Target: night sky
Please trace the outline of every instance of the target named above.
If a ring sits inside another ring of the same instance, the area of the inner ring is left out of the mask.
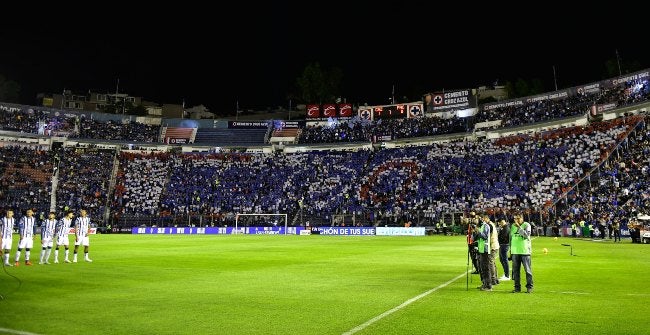
[[[164,103],[181,103],[184,99],[187,107],[202,104],[218,114],[234,113],[238,101],[241,109],[263,109],[289,105],[287,94],[294,86],[296,78],[308,62],[319,62],[324,68],[339,67],[343,73],[343,97],[352,103],[388,104],[393,84],[397,95],[419,100],[423,93],[445,89],[470,88],[508,80],[540,78],[548,92],[554,88],[553,69],[555,65],[559,89],[605,78],[605,60],[616,59],[617,49],[622,62],[638,62],[642,68],[650,67],[647,20],[636,19],[643,11],[622,5],[569,11],[550,4],[534,5],[526,2],[526,8],[500,8],[475,6],[465,2],[452,6],[394,4],[386,6],[370,2],[349,9],[346,3],[329,2],[307,2],[299,7],[282,3],[258,5],[234,3],[223,9],[193,8],[163,8],[121,11],[113,9],[87,15],[62,15],[46,10],[0,21],[0,73],[21,84],[21,103],[34,104],[37,92],[61,92],[64,88],[79,92],[87,91],[114,92],[119,77],[121,92]]]

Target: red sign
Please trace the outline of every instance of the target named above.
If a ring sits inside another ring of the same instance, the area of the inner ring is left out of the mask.
[[[338,106],[339,112],[339,116],[344,117],[351,117],[352,115],[352,104],[346,103],[344,104],[339,104]]]
[[[333,104],[324,104],[323,107],[323,113],[324,117],[336,117],[336,106]]]
[[[320,106],[318,105],[307,105],[307,117],[310,118],[316,118],[320,117]]]
[[[88,230],[88,234],[96,234],[97,230],[97,228],[89,228]],[[69,228],[68,234],[75,234],[75,229],[76,228],[73,227]]]

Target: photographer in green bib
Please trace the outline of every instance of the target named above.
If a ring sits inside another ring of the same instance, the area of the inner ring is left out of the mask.
[[[514,215],[514,222],[511,227],[510,232],[510,252],[512,259],[512,265],[513,271],[512,278],[514,282],[514,289],[511,293],[516,293],[521,292],[520,272],[522,264],[526,275],[526,293],[531,293],[533,290],[533,278],[531,264],[531,254],[532,250],[531,237],[531,225],[523,220],[523,216],[520,214]]]
[[[475,229],[476,239],[478,242],[478,249],[480,273],[482,284],[482,286],[477,288],[483,291],[492,291],[493,282],[492,279],[492,267],[489,260],[491,252],[490,242],[491,240],[491,226],[487,220],[483,219],[480,222],[480,226],[473,228]]]

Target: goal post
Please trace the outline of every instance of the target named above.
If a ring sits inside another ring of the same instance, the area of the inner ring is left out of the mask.
[[[241,216],[254,216],[259,217],[272,216],[276,216],[280,217],[284,219],[284,234],[286,235],[288,231],[288,215],[286,214],[277,214],[255,213],[237,213],[235,217],[235,231],[238,231],[239,227],[239,220]]]

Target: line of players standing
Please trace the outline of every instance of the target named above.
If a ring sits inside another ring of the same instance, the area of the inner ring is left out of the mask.
[[[62,219],[57,220],[54,212],[50,212],[47,219],[41,221],[41,251],[39,264],[50,264],[49,260],[56,236],[56,245],[54,257],[54,263],[59,263],[59,249],[62,245],[65,249],[63,262],[69,263],[69,233],[71,227],[75,227],[75,244],[72,263],[76,263],[79,245],[84,245],[84,261],[93,262],[89,257],[89,232],[91,224],[90,220],[85,209],[80,209],[80,216],[73,222],[74,212],[68,211]],[[24,261],[26,266],[31,266],[30,255],[33,247],[36,230],[36,220],[33,209],[28,209],[18,223],[19,238],[18,247],[15,254],[14,263],[10,263],[10,254],[12,247],[15,221],[13,209],[7,209],[4,216],[0,221],[0,233],[1,239],[0,252],[5,266],[19,266],[22,249],[25,249]]]
[[[510,280],[510,270],[509,261],[512,260],[512,278],[514,282],[513,293],[521,292],[520,270],[523,266],[526,276],[526,293],[533,293],[533,281],[531,263],[532,246],[531,241],[531,225],[523,220],[523,216],[519,214],[513,215],[513,222],[510,226],[505,220],[500,220],[498,225],[490,220],[489,215],[485,214],[478,215],[474,212],[470,212],[469,218],[466,218],[468,229],[467,239],[468,245],[468,255],[471,259],[476,273],[480,274],[482,285],[477,287],[483,291],[492,291],[492,287],[503,281]],[[504,272],[503,277],[497,278],[496,255],[498,253]]]

